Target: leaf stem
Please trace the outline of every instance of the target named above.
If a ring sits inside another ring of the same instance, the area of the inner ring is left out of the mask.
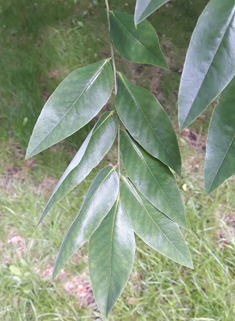
[[[116,70],[115,59],[114,54],[113,45],[111,41],[110,39],[111,55],[113,67],[114,77],[114,83],[115,97],[117,94],[117,83],[116,76],[117,72]],[[120,120],[118,116],[118,169],[119,181],[120,179],[121,174],[120,165]],[[110,13],[109,6],[108,0],[105,0],[107,16],[109,32],[110,32],[110,18],[109,11]]]

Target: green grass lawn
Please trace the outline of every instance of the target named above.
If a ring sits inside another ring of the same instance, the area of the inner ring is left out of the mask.
[[[32,159],[24,161],[25,149],[35,122],[45,101],[62,79],[75,69],[109,56],[106,15],[103,1],[52,1],[46,0],[36,1],[0,1],[0,201],[0,319],[12,321],[19,320],[106,320],[100,315],[92,295],[87,264],[87,245],[80,249],[63,269],[54,283],[50,281],[54,262],[64,236],[83,201],[86,192],[97,171],[110,162],[116,163],[116,149],[108,154],[100,165],[74,190],[52,209],[42,224],[35,229],[38,220],[55,185],[92,126],[88,124],[83,130]],[[183,162],[182,177],[177,179],[185,205],[189,228],[183,232],[191,251],[195,270],[182,267],[152,250],[136,237],[137,245],[135,265],[127,285],[110,315],[109,320],[174,321],[212,320],[235,321],[235,213],[234,206],[235,182],[233,177],[207,197],[203,189],[203,171],[205,152],[205,145],[208,122],[213,106],[188,129],[180,133],[177,126],[177,92],[184,59],[191,33],[206,0],[188,2],[176,0],[171,2],[149,18],[159,33],[160,42],[171,71],[163,71],[157,68],[128,63],[117,57],[117,66],[135,83],[151,90],[165,107],[177,131]],[[133,12],[134,1],[116,1],[110,1],[111,8]]]

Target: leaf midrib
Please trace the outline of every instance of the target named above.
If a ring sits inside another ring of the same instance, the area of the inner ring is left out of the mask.
[[[153,177],[157,184],[161,190],[168,203],[169,203],[173,211],[180,220],[182,223],[182,219],[179,217],[178,213],[177,213],[169,200],[169,199],[163,190],[161,186],[158,182],[148,165],[147,162],[146,162],[144,157],[135,144],[133,144],[133,143],[129,137],[129,135],[127,135],[128,138],[136,152],[138,154],[142,161],[146,166]],[[155,205],[149,200],[151,204],[155,207]]]
[[[110,290],[111,280],[112,268],[113,252],[113,241],[114,227],[117,213],[117,209],[119,204],[119,196],[116,202],[115,211],[115,212],[112,225],[111,234],[111,238],[110,255],[110,266],[109,275],[108,280],[109,278],[108,287],[108,292],[106,306],[106,312],[107,314],[108,303]]]
[[[158,140],[161,144],[163,148],[169,157],[170,157],[170,156],[167,151],[164,145],[161,140],[157,135],[154,130],[151,124],[148,120],[146,116],[141,107],[141,106],[136,99],[134,95],[129,88],[126,83],[123,77],[121,76],[123,75],[119,75],[122,80],[124,84],[127,89],[127,90],[134,102],[139,108],[144,116],[152,131]]]
[[[182,126],[184,126],[184,125],[188,118],[191,110],[193,106],[204,83],[210,69],[214,61],[219,49],[220,49],[221,43],[223,42],[225,35],[226,34],[228,30],[232,20],[234,16],[235,9],[235,5],[231,14],[231,18],[228,19],[228,22],[225,30],[223,34],[216,50],[214,56],[213,56],[211,61],[206,72],[203,80],[191,105],[191,107],[186,117]]]
[[[164,65],[164,62],[162,61],[157,57],[146,47],[128,30],[121,22],[116,16],[112,10],[111,12],[116,19],[120,24],[134,39],[146,50],[156,59],[162,64]]]
[[[79,163],[70,170],[61,182],[58,187],[57,189],[57,187],[58,183],[55,188],[56,189],[55,193],[54,190],[44,210],[44,213],[51,201],[57,193],[61,186],[75,170],[77,170],[78,167],[81,163],[84,158],[85,155],[88,147],[93,136],[97,130],[99,130],[102,125],[107,121],[109,117],[111,117],[114,112],[112,112],[107,115],[107,116],[101,123],[98,127],[94,129],[93,127],[92,131],[93,131],[89,140],[87,143],[84,153]],[[38,224],[41,222],[41,221],[45,216],[48,212],[48,210],[45,215],[41,217]],[[75,185],[73,188],[68,191],[70,191],[76,187]],[[57,203],[59,200],[56,201],[56,202]]]
[[[160,231],[168,241],[175,249],[182,257],[182,258],[186,259],[187,263],[188,261],[183,255],[175,246],[169,239],[163,231],[152,217],[150,213],[149,213],[147,209],[144,205],[143,203],[143,206],[145,210],[151,219],[153,221]],[[175,224],[174,222],[171,223]],[[164,215],[166,214],[161,214]]]
[[[43,140],[39,142],[35,148],[33,149],[29,155],[31,155],[40,145],[54,130],[61,122],[71,110],[76,103],[81,97],[93,81],[100,73],[108,61],[109,63],[109,59],[106,59],[98,69],[95,74],[94,73],[78,97],[67,111],[63,116],[51,130],[47,134],[43,139]],[[54,100],[52,96],[51,99],[53,102],[57,104]]]
[[[145,8],[143,12],[139,18],[139,20],[142,19],[143,15],[146,15],[146,12],[149,7],[151,3],[151,0],[149,3]],[[165,0],[165,2],[164,2],[153,11],[156,11],[158,9],[167,2],[170,0]]]
[[[219,170],[220,170],[223,163],[226,157],[233,142],[235,138],[235,134],[234,133],[232,140],[231,138],[231,142],[230,142],[226,151],[220,163],[220,165],[219,165],[217,170],[212,180],[211,179],[211,184],[208,186],[210,186],[209,191],[210,191],[213,184],[217,175],[218,175]]]
[[[145,210],[149,216],[150,218],[154,223],[159,230],[167,240],[175,249],[187,262],[189,262],[183,255],[175,246],[169,239],[166,235],[162,230],[160,227],[152,217],[150,213],[149,213],[142,200],[141,198],[142,203],[143,204],[141,204],[131,190],[130,191],[135,198]],[[126,178],[123,177],[123,179],[127,186],[129,185],[129,183]],[[168,258],[173,259],[168,256],[167,256]],[[171,223],[175,224],[174,222]],[[161,214],[164,215],[166,214]]]
[[[67,233],[59,251],[58,258],[61,254],[60,253],[64,247],[64,243],[65,244],[67,240],[67,236],[79,217],[80,217],[80,213],[84,211],[84,210],[87,206],[91,199],[92,199],[99,188],[113,171],[114,171],[114,168],[109,171],[109,172],[98,186],[92,195],[89,199],[84,207],[82,205],[82,207],[76,216]],[[69,257],[66,261],[60,268],[59,271],[62,268],[69,259],[69,258],[73,256],[73,254],[78,250],[76,249]],[[53,281],[55,277],[56,277],[58,273],[54,276],[54,274],[53,272],[52,279]],[[56,262],[53,271],[54,271],[57,265]],[[98,225],[97,229],[99,227]],[[86,200],[85,198],[85,200],[84,203]]]

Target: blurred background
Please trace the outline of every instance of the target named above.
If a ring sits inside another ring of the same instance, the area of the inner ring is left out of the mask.
[[[95,120],[64,141],[26,161],[24,155],[33,127],[44,104],[60,82],[73,70],[110,56],[110,49],[104,1],[94,0],[0,0],[0,283],[0,320],[103,320],[94,301],[90,284],[87,263],[87,245],[78,251],[64,268],[55,282],[50,282],[54,262],[63,238],[84,199],[85,194],[91,182],[101,168],[109,163],[115,164],[117,159],[116,145],[99,166],[75,189],[53,208],[41,225],[35,230],[37,222],[50,195],[59,179],[94,124]],[[182,157],[182,177],[176,177],[185,205],[189,228],[183,232],[191,251],[195,269],[184,268],[156,253],[136,237],[137,247],[134,269],[125,289],[111,313],[109,320],[177,320],[235,320],[235,244],[234,177],[230,178],[219,188],[207,197],[203,189],[203,173],[207,132],[213,105],[189,127],[180,133],[177,121],[177,94],[185,56],[192,32],[200,14],[209,0],[171,0],[148,18],[158,33],[160,44],[169,66],[168,71],[153,66],[133,64],[121,59],[116,51],[117,69],[125,74],[134,83],[151,91],[166,110],[176,130]],[[134,14],[135,0],[110,0],[110,8]],[[105,108],[113,109],[113,98]]]

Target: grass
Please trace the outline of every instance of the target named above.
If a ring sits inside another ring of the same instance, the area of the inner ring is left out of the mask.
[[[0,316],[5,320],[96,320],[99,316],[96,305],[91,298],[87,265],[87,246],[83,247],[64,269],[64,275],[50,285],[52,267],[62,239],[83,200],[85,192],[94,176],[95,171],[77,188],[59,204],[55,206],[42,225],[35,230],[35,225],[56,182],[53,172],[55,161],[53,156],[45,169],[36,159],[30,163],[25,163],[19,153],[20,149],[18,144],[13,141],[7,145],[1,145],[1,170],[9,174],[1,175],[0,233],[1,237],[0,272],[1,281],[0,288]],[[203,180],[203,153],[201,152],[204,136],[197,135],[197,146],[192,146],[190,138],[183,133],[179,136],[183,159],[187,160],[183,165],[183,177],[178,182],[181,188],[184,184],[185,191],[181,189],[186,208],[189,228],[184,234],[191,250],[195,269],[191,270],[178,265],[156,253],[137,238],[137,248],[134,269],[125,290],[115,306],[109,320],[234,320],[235,314],[234,304],[235,296],[234,286],[235,262],[235,243],[233,201],[234,189],[234,178],[232,178],[210,196],[206,196],[202,188]],[[64,151],[57,151],[58,163],[62,164]],[[80,290],[76,292],[70,284],[76,283]],[[100,168],[111,160],[106,158]],[[62,165],[57,171],[63,171]],[[197,157],[190,156],[195,154],[195,148]],[[7,169],[5,164],[11,164]]]
[[[81,184],[52,209],[42,224],[35,231],[35,226],[56,183],[84,139],[91,126],[86,126],[83,130],[30,160],[24,161],[25,148],[34,124],[47,97],[70,71],[109,55],[109,45],[105,31],[107,27],[103,2],[95,1],[19,1],[0,2],[0,55],[1,59],[0,88],[0,200],[0,319],[5,320],[65,320],[105,320],[99,313],[91,292],[87,263],[87,245],[78,251],[65,267],[57,280],[51,284],[50,279],[53,265],[62,240],[83,201],[86,190],[99,169],[111,162],[116,163],[116,149],[108,154],[96,170]],[[171,71],[164,72],[157,68],[128,63],[117,57],[118,69],[124,72],[135,83],[151,90],[157,97],[166,109],[176,127],[183,161],[183,173],[181,178],[177,178],[185,205],[189,228],[184,233],[193,257],[194,270],[187,269],[165,258],[152,250],[136,237],[137,247],[134,269],[125,289],[112,311],[109,320],[178,321],[210,320],[233,321],[235,317],[235,240],[233,200],[235,191],[233,176],[210,196],[206,196],[203,187],[203,171],[205,152],[205,136],[212,107],[191,126],[190,130],[179,133],[176,120],[177,93],[184,57],[193,28],[206,0],[186,2],[175,0],[151,16],[150,20],[159,31],[160,42]],[[133,2],[112,1],[112,8],[133,13]]]

